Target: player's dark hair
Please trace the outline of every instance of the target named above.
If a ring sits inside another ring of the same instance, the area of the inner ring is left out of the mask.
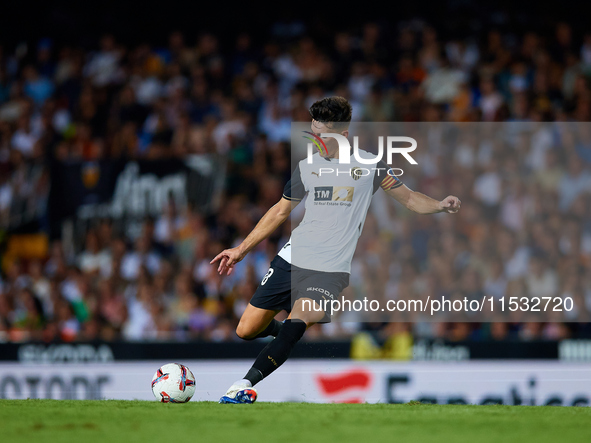
[[[329,97],[317,101],[310,107],[309,112],[313,119],[319,122],[324,123],[327,127],[337,129],[347,129],[350,121],[351,121],[352,111],[352,106],[344,97],[339,96]]]

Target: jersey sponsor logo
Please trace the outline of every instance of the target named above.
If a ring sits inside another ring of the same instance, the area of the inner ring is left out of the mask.
[[[314,187],[314,201],[343,201],[352,202],[353,198],[354,191],[354,187],[346,186],[323,186],[321,187]]]
[[[333,192],[333,187],[329,186],[325,187],[315,187],[314,190],[314,200],[317,201],[330,201],[332,200]]]

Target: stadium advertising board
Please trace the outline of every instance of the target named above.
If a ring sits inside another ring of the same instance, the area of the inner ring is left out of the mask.
[[[591,399],[591,370],[588,364],[540,361],[525,362],[470,362],[440,363],[352,362],[348,360],[291,360],[280,371],[258,386],[260,399],[266,401],[399,403],[417,400],[423,402],[445,404],[486,404],[587,406]],[[0,398],[20,399],[29,398],[79,399],[127,399],[154,400],[149,384],[154,372],[165,361],[144,361],[135,363],[27,365],[13,363],[0,365]],[[181,362],[189,367],[196,376],[197,386],[194,400],[217,401],[229,382],[243,374],[250,361],[191,360]]]
[[[6,343],[0,344],[0,361],[29,364],[84,363],[100,363],[167,359],[174,360],[203,360],[214,354],[217,359],[248,359],[255,358],[264,346],[264,342],[247,342],[214,343],[208,342],[192,342],[190,348],[181,342],[159,342],[131,343],[121,342],[89,343]],[[414,341],[405,354],[407,358],[399,357],[395,360],[434,361],[442,362],[474,360],[559,360],[567,362],[591,362],[591,340],[536,341],[526,342],[513,341],[453,342],[438,340],[419,339]],[[329,341],[325,342],[304,342],[293,351],[291,359],[342,359],[351,358],[359,360],[377,359],[367,355],[367,349],[361,349],[347,341]],[[384,354],[383,359],[395,359]],[[381,348],[377,347],[372,351],[380,352]]]

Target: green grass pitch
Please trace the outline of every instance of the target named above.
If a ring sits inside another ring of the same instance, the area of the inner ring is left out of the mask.
[[[591,408],[574,407],[486,406],[404,404],[398,405],[370,404],[257,403],[253,405],[221,405],[210,402],[191,402],[187,404],[163,404],[156,402],[118,401],[0,400],[0,441],[5,443],[22,442],[34,443],[73,442],[89,443],[98,442],[276,442],[294,443],[299,442],[451,442],[458,443],[515,442],[526,443],[591,442]]]

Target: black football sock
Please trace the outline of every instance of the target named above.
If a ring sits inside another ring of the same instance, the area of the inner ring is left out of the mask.
[[[283,325],[283,323],[278,321],[274,318],[267,327],[261,332],[252,339],[261,338],[262,338],[270,336],[277,337]]]
[[[253,386],[269,375],[286,361],[295,345],[301,338],[306,330],[306,324],[301,320],[296,319],[294,320],[286,320],[276,338],[268,344],[259,354],[253,365],[244,378],[250,381]]]
[[[253,367],[251,367],[247,374],[243,377],[250,382],[252,386],[261,381],[263,378],[263,376],[261,372]]]

